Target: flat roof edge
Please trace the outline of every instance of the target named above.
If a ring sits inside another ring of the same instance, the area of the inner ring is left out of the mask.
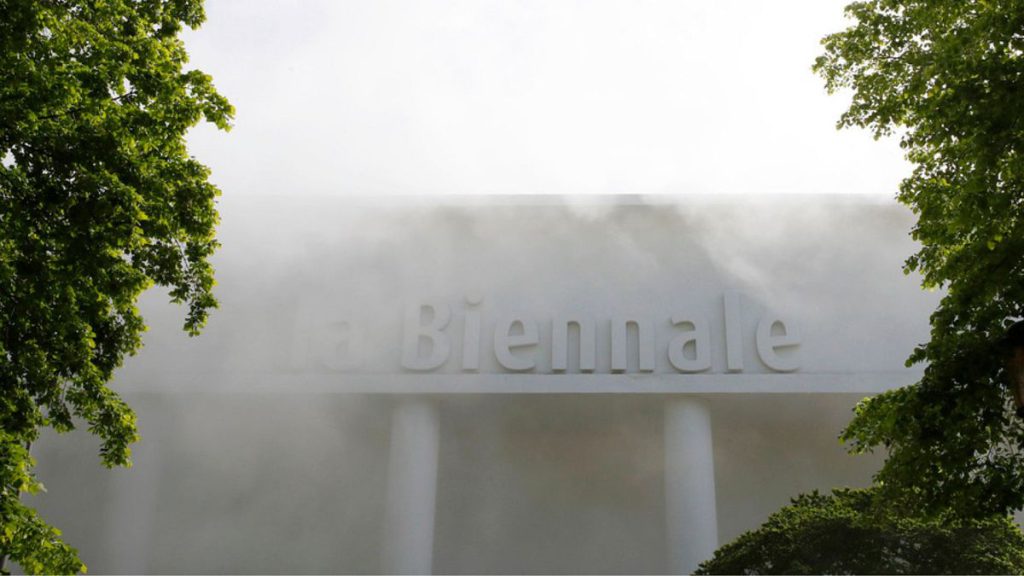
[[[269,393],[316,394],[635,394],[692,394],[709,395],[732,394],[876,394],[912,384],[921,377],[917,371],[899,372],[829,373],[677,374],[339,374],[290,374],[253,372],[164,374],[146,379],[149,384],[144,387],[117,387],[122,392],[205,393],[226,394]]]

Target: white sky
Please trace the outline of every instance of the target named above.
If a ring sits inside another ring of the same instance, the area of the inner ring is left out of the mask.
[[[191,133],[192,153],[211,167],[226,198],[252,194],[445,194],[874,193],[892,196],[909,169],[895,140],[875,142],[866,131],[834,129],[848,96],[829,96],[810,69],[822,36],[846,26],[841,10],[848,0],[584,1],[297,1],[207,0],[207,24],[185,36],[193,65],[213,75],[217,87],[238,108],[234,129],[226,134],[204,126]]]

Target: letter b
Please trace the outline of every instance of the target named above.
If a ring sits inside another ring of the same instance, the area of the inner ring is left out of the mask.
[[[409,306],[406,311],[404,324],[401,363],[403,368],[419,371],[428,371],[438,368],[447,361],[450,351],[450,342],[448,336],[442,332],[450,320],[451,315],[449,307],[444,304],[436,304],[427,303]],[[426,357],[420,355],[420,344],[425,341],[430,342],[429,353]],[[424,315],[430,315],[429,324],[424,325]]]

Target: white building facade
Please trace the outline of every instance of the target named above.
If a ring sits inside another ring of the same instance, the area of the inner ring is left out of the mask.
[[[51,492],[35,502],[81,551],[92,572],[685,573],[801,491],[868,484],[881,459],[849,456],[836,438],[860,398],[915,381],[920,371],[903,365],[913,347],[927,339],[929,314],[938,301],[900,268],[915,248],[908,235],[913,216],[890,201],[802,196],[702,198],[456,198],[428,201],[257,200],[225,203],[216,264],[221,304],[202,337],[180,334],[181,313],[158,292],[148,293],[142,307],[151,325],[143,352],[128,361],[113,385],[138,409],[142,438],[132,470],[102,471],[85,434],[48,439],[38,450],[40,476]]]

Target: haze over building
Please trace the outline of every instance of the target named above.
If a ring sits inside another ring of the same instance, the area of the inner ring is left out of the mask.
[[[199,339],[181,334],[182,313],[154,289],[141,304],[151,327],[143,350],[118,373],[114,384],[139,411],[143,439],[132,470],[102,470],[82,434],[47,439],[38,449],[40,475],[52,492],[36,500],[45,517],[60,526],[95,572],[242,572],[639,573],[688,571],[717,546],[754,527],[800,491],[867,485],[879,459],[848,456],[836,438],[856,402],[866,395],[913,382],[920,372],[902,365],[912,347],[925,339],[938,294],[921,292],[917,278],[903,275],[900,263],[915,249],[907,234],[913,218],[902,206],[868,197],[472,197],[437,199],[332,199],[295,197],[225,199],[217,266],[220,307]]]

